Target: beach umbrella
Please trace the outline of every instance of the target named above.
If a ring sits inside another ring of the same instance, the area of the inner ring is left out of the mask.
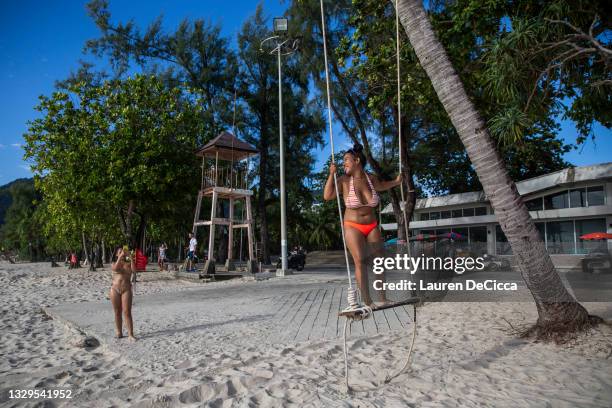
[[[467,238],[463,235],[455,232],[449,232],[451,233],[446,233],[439,235],[437,235],[437,238],[442,239],[446,238],[447,239],[458,240],[462,240]]]
[[[587,240],[597,240],[612,239],[612,234],[608,233],[600,232],[594,232],[596,233],[591,233],[580,236],[580,239]]]
[[[413,241],[420,241],[435,240],[437,237],[437,235],[433,234],[418,234],[412,238],[410,239]]]

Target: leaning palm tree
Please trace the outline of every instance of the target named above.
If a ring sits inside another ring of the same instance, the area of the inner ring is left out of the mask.
[[[590,317],[585,309],[568,293],[554,267],[553,263],[521,197],[508,173],[482,118],[469,98],[445,50],[435,35],[421,0],[396,0],[397,12],[402,25],[415,52],[461,139],[503,231],[506,235],[516,259],[518,267],[535,301],[538,312],[538,320],[531,332],[541,337],[545,337],[588,327],[597,320]]]

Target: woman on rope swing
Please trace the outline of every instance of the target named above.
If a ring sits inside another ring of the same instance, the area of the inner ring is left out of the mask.
[[[344,229],[346,244],[353,258],[357,283],[360,289],[362,300],[368,306],[376,306],[370,297],[366,264],[369,259],[368,249],[371,248],[371,254],[382,256],[382,238],[376,218],[375,209],[378,205],[380,200],[378,192],[386,191],[401,184],[402,180],[401,174],[391,181],[382,181],[373,175],[369,175],[364,169],[366,162],[362,146],[358,143],[344,154],[343,165],[345,174],[337,179],[339,189],[344,199],[346,209],[344,215]],[[330,173],[324,189],[324,200],[333,200],[336,196],[334,177],[336,166],[333,162],[330,167]],[[383,304],[387,302],[386,296],[383,290],[380,300]]]

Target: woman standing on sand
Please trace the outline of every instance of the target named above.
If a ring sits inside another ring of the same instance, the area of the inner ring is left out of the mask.
[[[110,291],[110,298],[115,314],[115,329],[117,338],[123,337],[122,324],[122,312],[125,316],[126,324],[128,332],[128,338],[134,342],[136,339],[133,333],[133,324],[131,311],[132,305],[132,291],[131,276],[135,268],[135,260],[122,248],[118,248],[117,253],[117,259],[112,265],[112,283]]]
[[[382,181],[372,175],[368,175],[364,168],[366,162],[361,144],[356,144],[345,153],[343,161],[344,175],[337,178],[338,186],[343,197],[346,209],[344,215],[344,229],[346,244],[353,258],[355,266],[355,274],[363,302],[370,306],[375,306],[369,294],[368,279],[365,263],[368,257],[368,246],[373,247],[373,252],[380,253],[382,248],[382,237],[376,221],[375,209],[379,203],[380,199],[377,193],[388,190],[400,184],[402,179],[400,174],[393,181]],[[330,173],[324,189],[324,200],[333,200],[336,194],[334,180],[334,175],[337,167],[332,163],[330,167]],[[388,301],[383,291],[380,301],[384,303]]]

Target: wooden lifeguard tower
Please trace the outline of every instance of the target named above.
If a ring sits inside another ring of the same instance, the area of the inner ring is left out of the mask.
[[[225,265],[228,272],[235,269],[233,251],[234,229],[246,229],[247,235],[247,250],[248,258],[246,268],[247,273],[254,273],[257,269],[253,248],[253,219],[251,203],[252,191],[248,189],[248,168],[249,158],[258,154],[256,149],[238,138],[229,132],[225,131],[196,151],[196,155],[202,158],[202,165],[201,186],[197,199],[192,233],[196,236],[197,228],[201,226],[209,226],[208,254],[204,269],[199,276],[207,276],[215,274],[215,226],[220,225],[228,227],[228,244],[227,259]],[[199,218],[204,197],[211,197],[211,208],[210,217],[207,221]],[[244,200],[243,210],[246,209],[246,219],[236,220],[234,208],[238,200]],[[218,217],[217,211],[221,200],[229,200],[229,217]]]

